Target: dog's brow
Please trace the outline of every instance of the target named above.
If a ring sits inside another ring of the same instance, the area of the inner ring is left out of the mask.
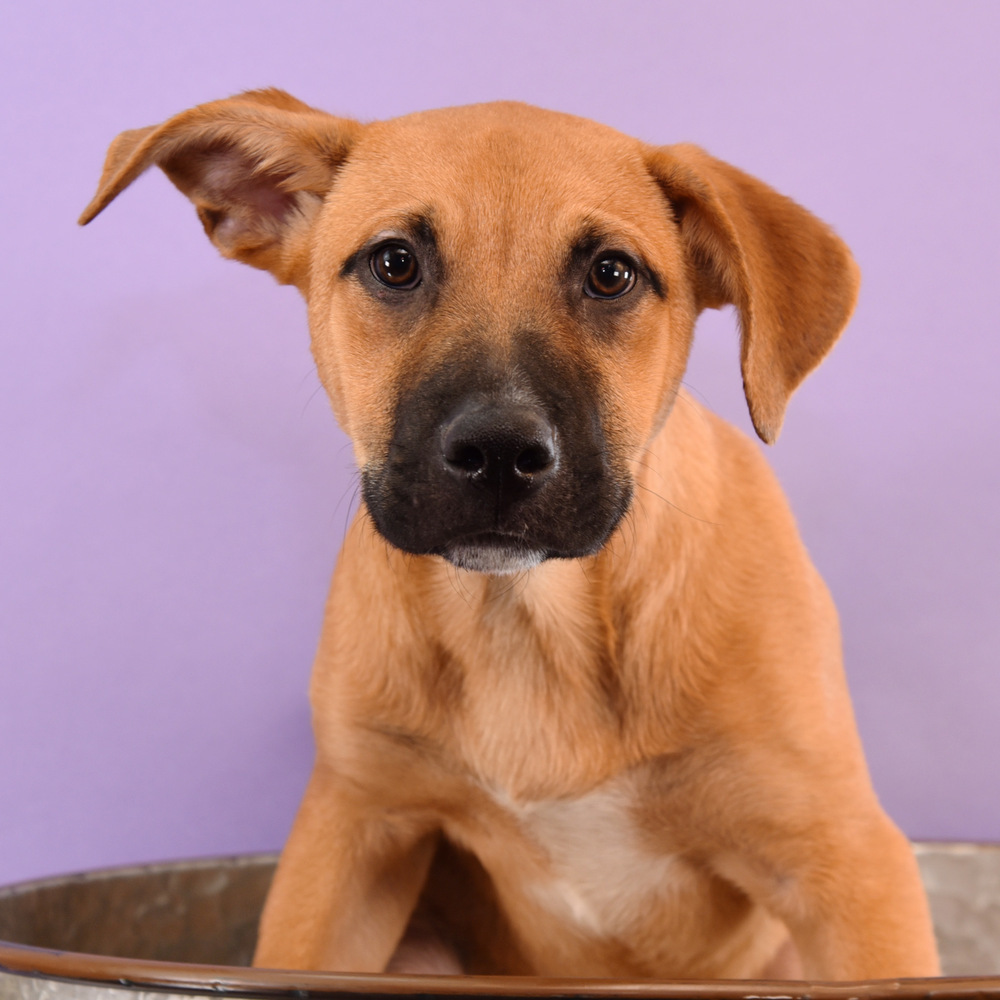
[[[376,244],[383,240],[395,237],[409,240],[425,250],[437,254],[438,243],[430,212],[417,211],[379,220],[374,232],[345,260],[340,269],[340,277],[347,277],[355,272],[360,261],[368,256]]]
[[[609,225],[595,220],[585,220],[571,246],[570,255],[570,267],[574,273],[588,264],[599,251],[618,251],[623,252],[634,258],[654,294],[661,299],[665,297],[665,282],[651,264],[646,256],[639,248],[639,241]]]

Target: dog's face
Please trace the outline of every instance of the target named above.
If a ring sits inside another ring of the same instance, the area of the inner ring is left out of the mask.
[[[852,307],[857,278],[845,247],[817,219],[755,180],[691,147],[650,147],[590,121],[510,103],[441,110],[365,126],[316,111],[279,92],[266,90],[196,108],[154,128],[123,134],[111,148],[100,191],[83,219],[91,218],[148,165],[157,162],[197,206],[207,232],[221,250],[298,285],[308,300],[314,355],[338,418],[354,442],[367,509],[383,537],[406,552],[441,555],[460,567],[492,573],[518,572],[551,557],[583,557],[601,548],[629,507],[636,463],[670,411],[686,363],[694,321],[700,308],[734,302],[741,314],[743,375],[752,415],[761,437],[774,439],[789,394],[836,338]]]
[[[460,567],[496,573],[519,571],[550,557],[579,557],[599,550],[630,505],[631,466],[670,404],[686,361],[694,309],[684,276],[684,256],[669,205],[642,160],[639,144],[592,123],[514,105],[431,112],[381,125],[354,148],[316,222],[309,281],[310,318],[317,364],[342,422],[354,441],[367,508],[384,538],[407,552],[441,554]]]

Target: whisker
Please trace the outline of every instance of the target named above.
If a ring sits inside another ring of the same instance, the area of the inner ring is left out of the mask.
[[[638,465],[663,480],[663,473],[655,466],[637,457],[633,461]],[[643,447],[642,452],[646,454],[652,455],[651,449]]]
[[[636,514],[634,505],[630,505],[625,517],[626,524],[629,526],[632,536],[633,548],[638,544],[638,531],[636,523]]]
[[[449,563],[448,566],[449,570],[448,575],[456,594],[463,600],[470,609],[473,607],[473,595],[470,589],[464,584],[459,572],[458,568]]]
[[[717,527],[723,527],[721,523],[702,518],[692,514],[648,487],[638,483],[636,485],[643,490],[665,503],[672,508],[687,517],[698,522]]]
[[[707,396],[689,382],[682,379],[680,384],[699,400],[702,404],[710,409],[713,409]],[[691,406],[691,401],[686,399],[677,391],[675,394],[675,402],[678,397],[683,402]]]
[[[324,388],[314,367],[305,373],[300,381],[300,389],[310,377],[316,377],[316,384],[312,391],[308,396],[304,402],[300,414],[300,420],[304,417],[309,407],[313,402],[316,397]]]
[[[350,482],[341,495],[335,506],[332,517],[336,517],[349,494],[350,495],[344,520],[343,537],[347,534],[352,516],[357,507],[361,488],[361,479],[360,474],[355,468],[350,475]]]

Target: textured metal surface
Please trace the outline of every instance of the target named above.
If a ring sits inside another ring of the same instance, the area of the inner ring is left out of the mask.
[[[979,975],[1000,975],[1000,845],[956,844],[928,844],[916,846],[921,872],[931,904],[936,933],[946,974],[954,976]]]
[[[0,1000],[168,1000],[175,997],[179,1000],[190,1000],[190,994],[166,993],[98,985],[79,982],[66,982],[4,973],[0,970]]]
[[[0,889],[0,940],[59,950],[131,958],[216,965],[249,965],[255,942],[257,920],[274,870],[274,856],[250,856],[128,868],[69,876]]]
[[[0,889],[0,1000],[132,1000],[200,995],[279,996],[441,995],[540,996],[568,995],[723,998],[740,996],[835,997],[985,996],[1000,1000],[1000,845],[918,844],[918,859],[929,892],[946,975],[979,977],[965,981],[920,980],[836,986],[825,984],[742,984],[592,983],[474,977],[435,980],[420,977],[324,976],[248,969],[258,917],[273,871],[274,856],[253,856],[126,868],[46,880]]]

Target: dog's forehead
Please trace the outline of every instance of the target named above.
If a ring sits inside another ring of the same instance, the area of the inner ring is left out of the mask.
[[[474,156],[482,167],[512,165],[531,167],[537,162],[551,162],[553,156],[566,156],[563,168],[583,170],[597,166],[609,157],[636,156],[638,142],[609,127],[587,119],[513,102],[496,102],[421,112],[373,124],[362,142],[377,142],[381,153],[392,148],[407,152],[416,159],[458,164]]]
[[[610,127],[588,119],[561,112],[552,111],[517,102],[502,101],[424,111],[372,124],[370,131],[386,141],[408,146],[418,156],[422,147],[428,152],[445,150],[454,153],[464,149],[488,155],[516,149],[524,151],[558,150],[571,151],[586,158],[591,150],[596,159],[614,149],[634,151],[637,141]]]
[[[657,189],[645,166],[642,143],[609,127],[570,115],[510,102],[501,102],[417,113],[367,126],[336,185],[348,206],[356,205],[368,221],[385,213],[422,211],[448,218],[491,220],[511,226],[519,220],[532,219],[532,224],[589,215],[598,210],[631,224],[639,224],[656,204]]]

